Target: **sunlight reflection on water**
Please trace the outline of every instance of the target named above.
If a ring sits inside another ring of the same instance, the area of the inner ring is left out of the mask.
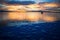
[[[42,22],[40,21],[45,22],[52,22],[58,20],[60,20],[60,16],[59,15],[60,13],[51,13],[45,12],[42,14],[39,12],[22,12],[24,13],[18,12],[0,12],[0,15],[2,15],[1,18],[3,20],[7,20],[18,21],[22,21],[26,20],[32,22]]]

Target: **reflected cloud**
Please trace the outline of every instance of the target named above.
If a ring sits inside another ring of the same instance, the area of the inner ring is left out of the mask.
[[[23,20],[27,20],[33,22],[34,21],[38,21],[42,20],[46,22],[51,22],[55,21],[60,20],[60,17],[58,13],[53,14],[55,13],[46,13],[42,14],[38,12],[27,12],[23,13],[17,12],[11,12],[9,13],[8,14],[7,18],[8,16],[8,20],[13,20],[11,21],[15,20],[19,21]],[[56,14],[57,14],[57,15],[56,16]]]
[[[9,13],[8,14],[8,19],[11,20],[24,20],[26,16],[26,14],[24,13],[15,12],[11,12]]]
[[[27,13],[27,15],[26,19],[30,21],[37,21],[41,20],[42,15],[40,13],[36,12],[29,12],[31,13]]]

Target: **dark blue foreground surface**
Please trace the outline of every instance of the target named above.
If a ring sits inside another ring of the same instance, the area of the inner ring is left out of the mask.
[[[7,27],[9,26],[1,26],[0,29],[0,40],[60,40],[60,21],[56,22],[48,23],[43,23],[33,24],[25,25],[11,26]]]

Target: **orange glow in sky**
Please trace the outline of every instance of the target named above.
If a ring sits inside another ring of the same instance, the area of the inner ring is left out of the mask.
[[[58,5],[54,3],[49,3],[51,4],[47,3],[42,6],[47,7],[58,7]]]

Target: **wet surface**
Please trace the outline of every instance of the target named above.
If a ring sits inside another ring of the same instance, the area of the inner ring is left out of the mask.
[[[25,22],[21,21],[20,22],[18,21],[8,21],[10,20],[6,21],[6,23],[4,25],[5,20],[2,24],[2,22],[0,22],[0,40],[60,40],[60,21],[57,20],[52,22],[46,22],[43,20],[44,21],[35,22],[23,21]],[[54,18],[59,19],[60,16],[57,16],[60,14],[58,13],[53,14],[55,13],[48,13],[50,14],[46,13],[44,14],[45,16],[43,17],[49,16],[49,17],[53,16]]]
[[[5,20],[3,21],[8,20],[16,20],[20,21],[24,20],[31,21],[41,21],[41,20],[46,22],[57,21],[55,20],[60,20],[60,13],[56,13],[48,12],[43,12],[43,14],[40,13],[42,12],[0,12],[0,21]]]

